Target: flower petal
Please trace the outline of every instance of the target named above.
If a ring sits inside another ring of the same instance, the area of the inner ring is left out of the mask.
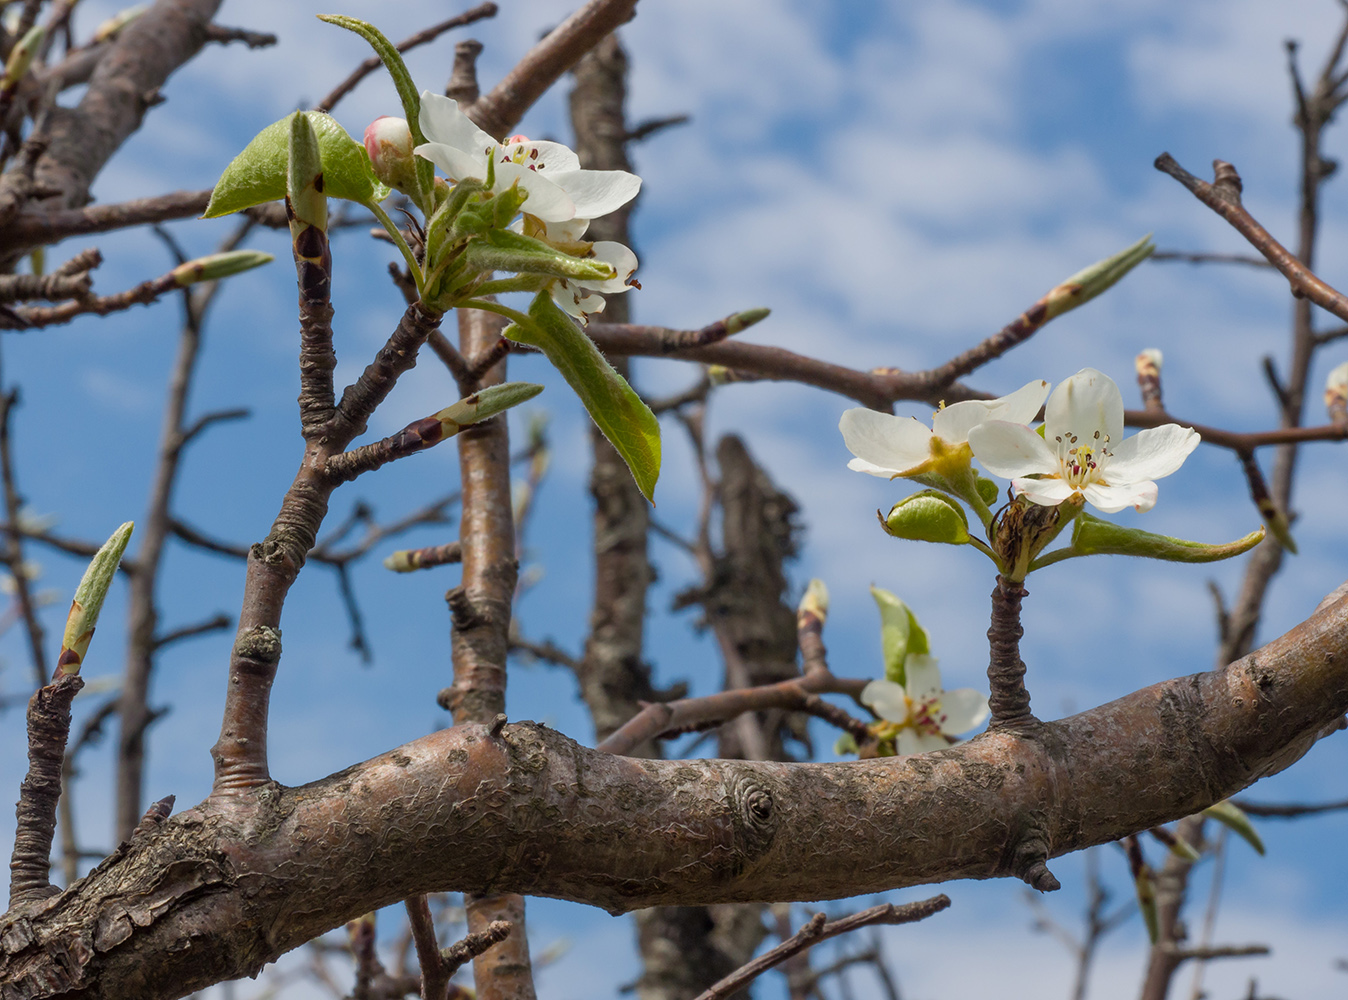
[[[564,187],[552,174],[580,171],[580,162],[577,154],[563,144],[550,141],[536,141],[523,144],[526,150],[537,152],[538,156],[527,156],[525,164],[532,164],[535,170],[541,170],[548,179]],[[515,146],[506,147],[512,151]]]
[[[529,213],[546,222],[567,220],[575,217],[575,207],[570,197],[557,185],[525,167],[512,163],[497,163],[495,167],[496,190],[505,190],[516,182],[529,196],[524,204]]]
[[[911,654],[905,659],[904,666],[907,692],[914,702],[941,696],[942,690],[938,659],[929,655],[921,654]]]
[[[641,186],[641,178],[626,171],[575,170],[549,177],[552,181],[565,190],[576,204],[576,216],[591,219],[609,214],[635,198]]]
[[[415,147],[414,154],[429,160],[445,174],[450,180],[455,182],[469,178],[480,180],[485,180],[487,174],[486,157],[481,155],[476,156],[450,145],[436,142],[428,142]]]
[[[982,724],[990,715],[988,698],[974,688],[962,688],[943,692],[940,703],[940,710],[937,716],[942,732],[951,735],[961,734]]]
[[[1091,444],[1096,432],[1111,443],[1123,442],[1123,404],[1121,392],[1111,378],[1094,369],[1086,368],[1059,384],[1048,398],[1045,414],[1046,439],[1051,445],[1058,436],[1073,434],[1085,444]]]
[[[1034,503],[1044,506],[1055,506],[1062,503],[1078,492],[1063,479],[1057,477],[1041,479],[1013,479],[1012,485],[1018,495],[1022,495]]]
[[[1168,424],[1143,430],[1136,435],[1121,442],[1112,452],[1112,457],[1105,471],[1104,479],[1113,486],[1160,478],[1174,473],[1200,442],[1200,435],[1194,430],[1175,424]]]
[[[864,408],[853,408],[844,412],[838,424],[846,445],[856,458],[848,467],[884,478],[905,474],[929,460],[932,432],[918,420],[908,417],[899,417]]]
[[[946,737],[936,734],[920,733],[910,728],[905,728],[898,733],[896,742],[898,755],[908,755],[949,748],[950,744]]]
[[[860,696],[861,703],[869,707],[885,720],[898,724],[902,724],[907,721],[909,712],[906,693],[902,685],[883,679],[870,681],[863,689]]]
[[[1017,423],[1027,424],[1034,420],[1049,394],[1049,383],[1042,379],[1032,381],[1014,392],[998,399],[991,401],[989,418]]]
[[[584,288],[607,293],[622,293],[631,290],[628,281],[637,268],[638,262],[634,252],[622,243],[611,241],[600,241],[593,244],[593,251],[590,258],[613,266],[616,272],[615,277],[604,280],[578,280],[577,284]]]
[[[993,420],[978,425],[969,432],[969,444],[974,454],[989,472],[1007,479],[1036,474],[1058,474],[1059,463],[1055,454],[1035,431],[1022,424],[998,420]]]
[[[1089,484],[1081,491],[1087,501],[1104,513],[1113,513],[1130,506],[1144,512],[1151,509],[1155,504],[1157,496],[1157,486],[1152,480],[1114,485],[1100,483]]]
[[[471,154],[480,159],[486,156],[496,145],[495,139],[472,122],[459,108],[456,101],[430,91],[422,91],[418,121],[421,131],[429,143],[444,144]]]

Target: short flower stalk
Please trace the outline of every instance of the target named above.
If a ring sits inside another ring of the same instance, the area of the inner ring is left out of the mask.
[[[1030,696],[1024,682],[1026,666],[1020,656],[1019,642],[1023,635],[1020,612],[1023,599],[1027,593],[1022,583],[998,575],[992,595],[991,623],[987,633],[990,647],[990,659],[988,668],[990,721],[989,729],[1024,726],[1038,721],[1030,710]]]

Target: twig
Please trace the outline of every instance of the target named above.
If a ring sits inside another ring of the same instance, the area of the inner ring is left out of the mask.
[[[252,31],[240,28],[227,28],[211,22],[206,29],[206,41],[224,45],[238,41],[243,42],[250,50],[275,45],[278,40],[276,35],[268,33]]]
[[[539,97],[588,51],[604,37],[633,16],[637,0],[590,0],[547,35],[516,64],[488,94],[482,96],[464,111],[481,128],[498,139],[504,138]]]
[[[1242,799],[1234,800],[1237,806],[1248,814],[1267,818],[1288,819],[1339,811],[1348,810],[1348,800],[1316,804],[1278,804],[1250,802]]]
[[[578,674],[581,672],[581,661],[563,650],[550,639],[539,643],[517,636],[511,636],[508,649],[513,653],[522,652],[535,659],[569,669]]]
[[[441,957],[434,924],[426,894],[420,894],[404,901],[409,920],[411,936],[415,945],[421,976],[421,1000],[443,1000],[447,996],[450,978],[453,973]]]
[[[1263,258],[1251,255],[1214,253],[1165,251],[1154,251],[1150,256],[1150,260],[1166,262],[1172,261],[1192,263],[1223,263],[1240,264],[1258,268],[1271,268],[1273,265]]]
[[[1019,654],[1019,641],[1023,634],[1020,618],[1020,605],[1027,592],[1022,584],[1008,581],[999,574],[992,596],[992,617],[988,632],[991,654],[988,676],[990,687],[991,727],[1018,726],[1036,720],[1030,710],[1030,697],[1024,683],[1025,665]]]
[[[883,904],[837,920],[826,922],[825,914],[819,913],[795,935],[716,983],[695,1000],[721,1000],[742,989],[765,972],[795,955],[829,938],[866,926],[880,924],[902,924],[922,920],[949,907],[949,897],[942,894],[922,901],[900,905]]]
[[[461,966],[471,961],[508,937],[512,931],[512,926],[509,922],[503,920],[490,922],[484,930],[470,934],[454,944],[440,951],[440,957],[448,976],[452,976]]]
[[[44,646],[45,634],[37,614],[35,598],[29,585],[21,541],[22,533],[19,529],[23,501],[18,491],[10,442],[11,418],[19,399],[18,388],[5,392],[0,386],[0,474],[3,478],[4,497],[8,528],[3,560],[14,582],[15,598],[25,624],[36,688],[40,688],[48,678]]]
[[[1343,320],[1348,320],[1348,298],[1318,277],[1260,225],[1242,206],[1240,198],[1242,182],[1234,166],[1221,160],[1214,160],[1214,182],[1205,182],[1186,171],[1166,152],[1155,160],[1156,169],[1168,174],[1177,180],[1207,206],[1220,215],[1254,246],[1288,281],[1294,295],[1306,298]]]
[[[93,205],[82,208],[22,212],[0,229],[0,242],[13,252],[24,251],[36,246],[50,245],[72,236],[106,232],[137,225],[157,223],[201,215],[209,202],[211,190],[197,191],[177,191],[162,195],[106,205]]]
[[[450,77],[445,90],[446,96],[454,100],[463,108],[477,101],[480,96],[480,90],[476,70],[476,62],[483,49],[482,43],[474,39],[467,39],[457,43]]]
[[[626,133],[626,141],[630,143],[641,142],[666,129],[685,124],[691,121],[691,116],[685,113],[668,116],[647,119],[637,124]]]
[[[456,16],[421,30],[396,44],[397,52],[403,53],[433,40],[445,32],[487,18],[494,17],[499,10],[495,2],[487,2]],[[363,61],[351,74],[331,91],[315,108],[323,112],[330,112],[340,100],[356,87],[368,75],[383,65],[377,56],[371,56]]]
[[[169,645],[183,640],[212,632],[228,629],[233,623],[232,617],[221,612],[211,618],[195,624],[181,627],[158,636],[153,641],[153,647],[157,651]]]

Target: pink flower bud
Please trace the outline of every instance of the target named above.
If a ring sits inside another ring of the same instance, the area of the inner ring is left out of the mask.
[[[415,159],[413,155],[413,139],[407,122],[403,117],[381,116],[368,125],[364,135],[364,144],[374,169],[375,175],[384,183],[407,194],[415,188]]]

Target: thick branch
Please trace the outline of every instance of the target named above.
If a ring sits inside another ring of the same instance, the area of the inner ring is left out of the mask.
[[[1018,844],[1034,830],[1054,857],[1194,813],[1295,762],[1348,711],[1348,598],[1341,598],[1289,633],[1226,668],[1158,684],[1077,716],[1013,732],[995,731],[937,753],[830,764],[638,760],[588,750],[554,731],[531,725],[463,726],[439,732],[300,789],[267,786],[231,803],[211,800],[168,821],[158,836],[129,846],[36,915],[0,917],[0,982],[16,997],[68,989],[92,997],[168,997],[259,970],[263,963],[355,915],[423,891],[524,892],[588,902],[617,912],[649,905],[843,897],[963,877],[988,878],[1015,874]]]

